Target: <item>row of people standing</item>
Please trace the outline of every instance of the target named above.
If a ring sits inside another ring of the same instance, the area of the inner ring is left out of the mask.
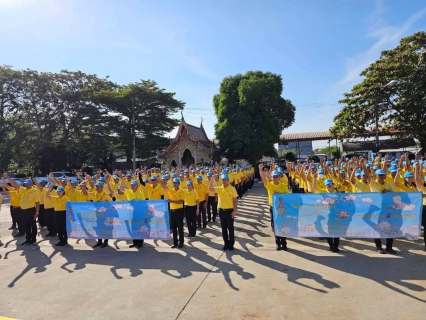
[[[108,201],[134,200],[138,201],[166,199],[173,206],[169,196],[165,190],[176,183],[177,173],[172,171],[162,173],[158,176],[144,169],[137,169],[135,173],[124,176],[118,170],[114,176],[107,173],[92,176],[86,175],[84,179],[79,180],[57,179],[52,175],[47,176],[47,179],[27,179],[20,185],[5,174],[2,183],[3,189],[11,195],[11,203],[12,229],[17,227],[18,233],[14,237],[22,237],[25,233],[26,239],[21,245],[32,244],[36,242],[37,228],[35,219],[38,219],[42,227],[47,227],[49,232],[46,237],[53,237],[57,235],[59,239],[58,246],[63,246],[67,244],[67,238],[65,213],[67,201],[91,201],[95,202]],[[191,227],[188,238],[195,238],[194,225],[197,220],[197,227],[204,228],[211,219],[216,220],[218,199],[214,189],[209,189],[210,181],[215,188],[223,184],[220,175],[209,172],[205,175],[208,181],[203,181],[203,175],[196,176],[197,182],[195,187],[189,174],[189,169],[183,169],[180,173],[185,181],[187,194],[192,196],[185,196],[183,206],[187,200],[189,223],[187,228]],[[253,171],[245,168],[248,172],[244,175],[244,179],[234,180],[233,184],[238,181],[235,190],[240,190],[241,194],[247,191],[253,184]],[[174,240],[173,247],[183,246],[184,240],[179,235],[179,244],[175,241],[178,231],[173,233]],[[109,239],[99,239],[94,247],[106,247]],[[142,247],[143,239],[135,239],[130,247]],[[230,168],[225,168],[222,173],[230,172]],[[194,211],[197,218],[193,219],[194,207],[199,208]],[[6,184],[5,179],[11,182],[11,187]],[[213,173],[217,169],[212,169]]]

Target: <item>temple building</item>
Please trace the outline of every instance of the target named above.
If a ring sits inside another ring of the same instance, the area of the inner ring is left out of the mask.
[[[160,156],[164,160],[164,164],[168,166],[180,167],[183,166],[188,166],[192,164],[207,164],[211,163],[213,149],[214,145],[212,141],[208,139],[207,135],[204,129],[201,121],[200,128],[186,123],[182,114],[181,122],[176,136],[167,148]]]

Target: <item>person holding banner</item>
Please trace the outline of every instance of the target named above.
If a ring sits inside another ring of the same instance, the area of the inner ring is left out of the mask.
[[[53,201],[54,209],[54,220],[56,224],[56,230],[58,235],[59,241],[55,246],[64,246],[68,244],[67,239],[68,239],[67,235],[66,224],[66,206],[69,199],[65,194],[65,189],[61,186],[56,189],[57,195],[50,195],[53,189],[53,185],[49,187],[49,188],[45,194],[46,199]]]
[[[340,251],[339,247],[340,239],[339,237],[328,237],[324,238],[326,239],[332,252],[339,253]],[[326,179],[323,183],[326,189],[326,193],[339,193],[340,191],[336,188],[332,179]],[[314,174],[313,187],[314,193],[323,193],[317,189],[317,177],[318,173]]]
[[[122,178],[122,182],[120,186],[120,191],[124,193],[129,201],[134,200],[141,201],[145,201],[146,197],[144,193],[139,188],[139,183],[135,180],[131,181],[130,185],[132,189],[125,189],[125,185]],[[133,239],[133,244],[128,247],[131,248],[137,247],[140,248],[142,247],[144,243],[144,239]]]
[[[169,188],[166,184],[160,181],[160,183],[169,196],[168,202],[170,203],[170,213],[171,227],[173,234],[173,242],[172,249],[177,247],[182,248],[184,243],[184,232],[183,228],[184,210],[183,208],[185,196],[185,191],[179,187],[181,182],[179,178],[173,178],[173,189]],[[178,245],[178,240],[180,241]],[[178,238],[179,233],[179,240]]]
[[[278,171],[274,171],[271,173],[273,182],[269,181],[265,176],[265,172],[263,170],[264,167],[263,164],[259,164],[259,173],[264,186],[268,193],[268,200],[270,208],[271,220],[271,227],[275,234],[274,228],[273,209],[273,194],[288,194],[289,192],[287,185],[281,182],[280,181],[280,174]],[[279,251],[283,250],[288,251],[286,237],[275,236],[276,250]]]
[[[111,198],[109,194],[107,194],[104,190],[104,186],[103,182],[98,182],[94,185],[96,189],[95,192],[89,192],[91,200],[91,201],[96,202],[110,202]],[[108,246],[108,239],[98,239],[97,243],[92,247],[94,248],[99,247],[104,248]]]
[[[375,172],[376,180],[374,178],[367,176],[368,181],[369,179],[370,188],[371,192],[381,192],[379,193],[393,192],[395,191],[393,187],[390,183],[386,182],[386,171],[378,168]],[[392,254],[396,254],[396,252],[393,248],[393,238],[386,238],[386,252],[382,248],[382,243],[380,238],[376,238],[378,239],[374,239],[375,244],[378,252],[383,254],[387,252]]]
[[[234,221],[237,211],[237,199],[238,195],[234,187],[230,185],[229,180],[229,176],[226,174],[222,174],[221,177],[222,182],[222,186],[213,187],[213,180],[211,180],[209,186],[209,190],[216,193],[218,197],[218,201],[219,215],[221,223],[223,240],[224,240],[224,245],[223,250],[234,250]]]
[[[419,163],[415,168],[415,180],[419,191],[423,192],[423,202],[422,219],[422,223],[424,230],[424,236],[425,252],[426,250],[426,176],[423,177],[422,169]]]

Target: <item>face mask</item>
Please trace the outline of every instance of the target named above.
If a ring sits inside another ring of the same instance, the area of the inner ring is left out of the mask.
[[[324,174],[318,174],[318,178],[321,179],[325,178],[324,177]]]

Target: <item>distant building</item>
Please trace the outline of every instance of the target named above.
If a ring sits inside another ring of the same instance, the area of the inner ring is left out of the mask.
[[[299,158],[307,158],[311,155],[313,154],[313,148],[312,141],[294,141],[296,142],[292,142],[282,143],[278,144],[278,155],[280,156],[283,151],[295,151]]]

